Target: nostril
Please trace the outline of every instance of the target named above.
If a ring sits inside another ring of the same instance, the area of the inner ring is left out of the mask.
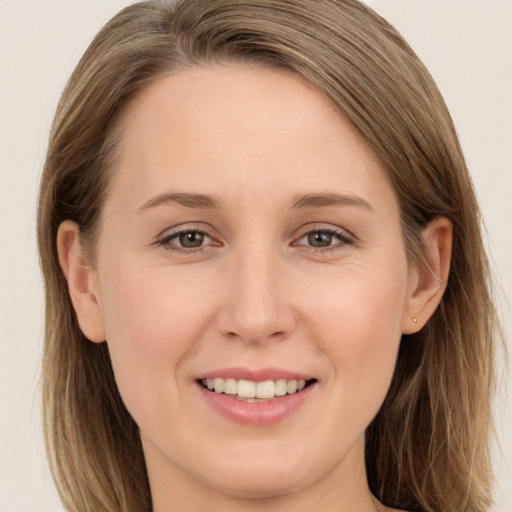
[[[225,335],[228,338],[232,340],[242,340],[249,344],[255,343],[259,343],[263,342],[268,341],[276,342],[281,340],[286,337],[286,331],[279,331],[273,332],[269,334],[258,332],[246,330],[242,331],[239,333],[232,331],[226,332]]]
[[[220,333],[230,340],[243,340],[249,343],[275,342],[283,340],[295,330],[297,323],[293,308],[284,300],[279,299],[279,294],[270,294],[272,299],[265,300],[258,295],[257,290],[251,294],[248,289],[240,283],[239,287],[245,290],[229,295],[219,309],[217,317],[217,326]]]

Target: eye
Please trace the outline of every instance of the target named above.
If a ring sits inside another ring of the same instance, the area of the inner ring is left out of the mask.
[[[327,249],[333,249],[346,244],[352,244],[353,242],[352,238],[342,230],[330,229],[325,228],[323,229],[317,229],[309,231],[303,235],[296,243],[298,245],[304,245],[318,250]]]
[[[306,239],[308,244],[314,247],[326,247],[332,245],[334,237],[333,233],[325,232],[318,231],[316,232],[311,232],[304,236],[301,240]]]
[[[185,252],[200,249],[205,246],[212,244],[212,239],[203,231],[192,229],[185,229],[166,235],[158,241],[159,244],[167,249],[174,250],[180,252]]]

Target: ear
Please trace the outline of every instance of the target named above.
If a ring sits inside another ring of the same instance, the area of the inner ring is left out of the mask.
[[[78,225],[72,221],[66,220],[59,227],[57,235],[57,249],[61,268],[67,281],[70,297],[77,316],[80,328],[85,336],[93,342],[100,342],[105,341],[105,332],[99,297],[96,275],[84,254],[80,239],[80,233]]]
[[[412,334],[419,331],[427,322],[438,306],[444,293],[448,279],[452,248],[452,224],[446,217],[437,217],[428,224],[423,234],[424,239],[425,263],[419,268],[410,271],[407,298],[402,319],[402,334]]]

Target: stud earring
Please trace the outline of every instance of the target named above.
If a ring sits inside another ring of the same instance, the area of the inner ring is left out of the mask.
[[[414,317],[412,319],[414,323],[417,323],[417,319],[418,318]]]

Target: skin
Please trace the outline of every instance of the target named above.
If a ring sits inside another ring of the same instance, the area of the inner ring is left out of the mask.
[[[382,404],[392,376],[401,335],[421,329],[438,305],[443,292],[432,271],[409,269],[402,237],[397,200],[374,155],[349,122],[312,86],[288,72],[238,64],[190,69],[157,81],[135,100],[123,118],[123,138],[104,212],[93,265],[81,249],[77,226],[66,220],[59,229],[58,244],[60,259],[82,330],[93,343],[107,340],[118,386],[125,403],[140,428],[154,503],[154,511],[358,511],[386,510],[369,493],[364,466],[364,431]],[[242,425],[221,415],[202,398],[196,379],[205,372],[232,366],[254,368],[277,367],[314,376],[318,380],[308,398],[295,412],[276,424],[264,426]],[[442,218],[434,220],[425,234],[426,248],[435,273],[445,282],[448,272],[451,241],[450,223]],[[216,199],[219,204],[206,208],[161,197],[173,193],[203,194]],[[346,198],[336,204],[293,206],[299,196],[337,194]],[[177,229],[203,232],[203,241],[195,248],[181,248]],[[313,247],[309,235],[323,236],[326,247]]]

